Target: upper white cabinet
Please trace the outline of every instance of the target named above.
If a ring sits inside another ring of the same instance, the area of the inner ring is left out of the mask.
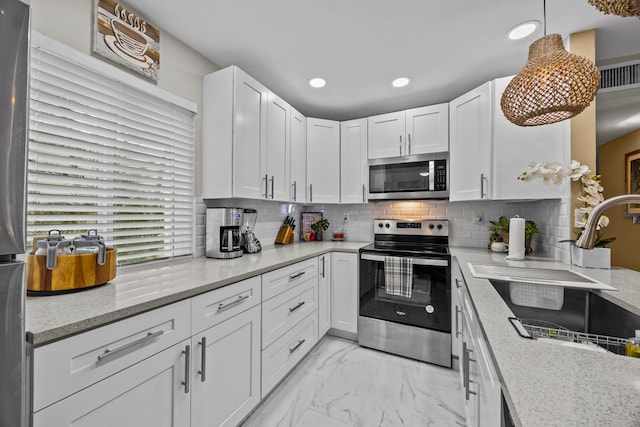
[[[373,159],[448,151],[449,141],[448,103],[417,108],[404,111],[390,113],[369,117],[368,122],[369,141],[368,146],[368,158]]]
[[[307,184],[308,188],[307,197],[307,202],[316,204],[327,203],[340,203],[340,122],[314,118],[307,118]]]
[[[340,202],[343,204],[358,203],[367,203],[367,190],[368,176],[367,151],[367,119],[358,119],[341,123],[340,138],[340,157],[341,161],[340,172]]]
[[[289,201],[289,182],[290,106],[242,70],[235,65],[208,75],[204,79],[203,114],[203,182],[202,188],[203,198],[225,198],[236,197]]]
[[[517,180],[517,176],[528,168],[529,163],[542,161],[567,162],[569,146],[569,126],[568,121],[547,125],[531,127],[522,127],[512,124],[504,117],[500,105],[501,95],[512,77],[505,77],[488,82],[450,102],[450,201],[489,199],[504,200],[557,198],[561,196],[562,186],[546,185],[541,182],[524,182]]]
[[[306,123],[306,117],[297,111],[292,106],[291,111],[291,129],[290,170],[290,184],[291,188],[290,201],[304,203],[306,202],[306,140],[307,136]]]

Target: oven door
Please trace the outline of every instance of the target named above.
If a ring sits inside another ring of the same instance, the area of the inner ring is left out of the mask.
[[[388,269],[394,265],[389,263],[386,256],[394,256],[390,253],[374,252],[361,252],[359,266],[359,287],[360,291],[359,312],[360,316],[374,318],[449,333],[451,332],[451,316],[450,261],[448,257],[426,257],[412,256],[411,261],[412,269],[403,273],[411,276],[411,286],[410,297],[406,291],[403,295],[398,295],[398,288],[387,287],[385,266]],[[393,272],[389,274],[399,274]]]

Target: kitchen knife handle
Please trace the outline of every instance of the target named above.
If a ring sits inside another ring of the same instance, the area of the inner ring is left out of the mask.
[[[188,394],[190,389],[190,357],[191,347],[190,345],[186,345],[185,350],[181,351],[183,352],[181,353],[185,355],[185,380],[180,383],[184,386],[185,390],[185,394]]]
[[[202,338],[199,344],[201,345],[201,370],[197,372],[199,373],[201,377],[201,382],[205,382],[206,378],[206,337],[202,337]]]

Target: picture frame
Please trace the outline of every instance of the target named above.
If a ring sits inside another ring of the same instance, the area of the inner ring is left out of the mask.
[[[135,71],[153,82],[157,82],[160,65],[160,30],[143,18],[122,2],[114,0],[95,0],[94,7],[94,25],[92,53],[128,69]]]
[[[640,149],[626,154],[625,155],[625,190],[626,194],[640,194]],[[626,214],[632,216],[640,216],[640,204],[634,203],[630,203],[625,206]]]

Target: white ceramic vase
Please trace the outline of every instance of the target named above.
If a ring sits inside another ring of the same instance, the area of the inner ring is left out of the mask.
[[[590,268],[611,269],[611,252],[610,248],[601,248],[597,247],[592,249],[586,249],[575,246],[571,246],[571,258],[573,264],[582,267]]]

